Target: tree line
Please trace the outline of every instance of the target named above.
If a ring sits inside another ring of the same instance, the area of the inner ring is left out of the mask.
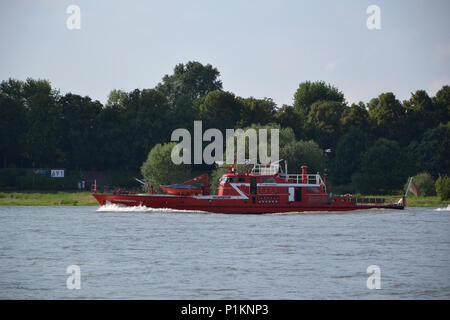
[[[292,105],[277,106],[271,98],[244,98],[223,90],[219,71],[211,65],[193,61],[176,65],[172,74],[165,75],[154,88],[129,91],[112,90],[105,104],[74,93],[61,94],[46,80],[28,78],[24,81],[9,79],[0,83],[0,159],[2,168],[40,168],[59,167],[78,170],[139,170],[154,146],[170,142],[171,132],[177,128],[192,129],[194,120],[202,120],[204,129],[213,128],[278,127],[285,132],[286,142],[280,152],[280,158],[285,153],[291,157],[293,165],[306,164],[320,170],[328,170],[330,182],[334,185],[347,185],[365,192],[388,192],[402,188],[407,177],[425,171],[435,179],[440,175],[449,174],[450,162],[450,86],[444,86],[432,97],[424,90],[416,90],[407,101],[399,101],[392,92],[383,93],[367,102],[348,104],[342,92],[334,86],[321,81],[300,83],[294,95]],[[307,142],[316,144],[313,152],[300,152]],[[199,166],[189,170],[211,171],[213,167]],[[315,159],[308,159],[309,154],[315,154]],[[319,160],[316,149],[322,153]]]

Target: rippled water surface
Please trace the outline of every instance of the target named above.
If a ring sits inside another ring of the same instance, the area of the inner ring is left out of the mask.
[[[391,210],[379,210],[342,213],[314,213],[258,215],[234,215],[157,211],[138,208],[133,209],[86,207],[0,207],[0,299],[271,299],[407,299],[450,298],[450,211],[433,208],[409,208],[403,211]],[[66,286],[67,275],[66,270],[69,265],[79,265],[81,272],[81,289],[69,290]],[[369,265],[378,265],[381,271],[381,289],[368,290],[366,284],[369,275],[366,271]]]

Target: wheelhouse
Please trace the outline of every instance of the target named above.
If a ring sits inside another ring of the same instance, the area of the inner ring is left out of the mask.
[[[266,165],[256,164],[250,172],[247,167],[246,172],[235,172],[233,167],[229,167],[229,172],[223,175],[219,181],[218,196],[241,196],[251,198],[255,202],[268,201],[268,203],[277,203],[281,201],[292,202],[299,202],[303,201],[314,202],[322,201],[327,197],[326,190],[326,185],[320,174],[307,174],[307,166],[302,166],[302,174],[288,174],[287,169],[287,160],[281,160],[277,162]],[[281,161],[285,162],[284,169],[280,165]]]

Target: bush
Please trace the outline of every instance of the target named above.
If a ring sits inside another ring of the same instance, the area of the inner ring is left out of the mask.
[[[412,178],[413,183],[415,184],[418,189],[420,193],[420,195],[427,196],[432,196],[436,195],[435,182],[431,175],[427,172],[423,172],[416,175]],[[404,186],[404,191],[408,187],[410,179],[409,178]]]
[[[280,156],[288,160],[288,168],[289,172],[296,173],[301,172],[301,165],[308,165],[308,172],[312,174],[319,172],[323,172],[325,167],[325,156],[323,151],[313,140],[307,141],[293,141],[280,148]]]
[[[446,175],[444,176],[439,176],[439,177],[436,181],[436,192],[439,197],[444,201],[450,199],[450,178]]]
[[[171,159],[171,153],[176,144],[177,143],[158,144],[153,147],[148,155],[147,160],[142,164],[141,171],[145,181],[153,186],[155,191],[157,192],[161,191],[160,186],[162,184],[168,184],[181,183],[186,180],[190,179],[191,173],[190,166],[185,164],[175,165]]]

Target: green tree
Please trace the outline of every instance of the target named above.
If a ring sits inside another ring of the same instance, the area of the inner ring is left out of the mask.
[[[329,101],[325,101],[321,102],[315,102],[312,106],[307,118],[307,129],[309,137],[312,137],[322,148],[334,148],[338,138],[341,133],[341,125],[340,120],[344,107],[341,102]]]
[[[384,138],[380,138],[369,148],[362,154],[361,158],[360,171],[356,173],[352,176],[352,181],[358,191],[364,193],[390,193],[401,189],[403,183],[406,179],[409,173],[408,169],[405,165],[406,161],[406,157],[404,152],[397,141],[388,140]]]
[[[153,186],[156,191],[160,191],[160,185],[179,183],[189,180],[191,173],[190,166],[182,164],[178,165],[174,164],[171,159],[171,155],[172,149],[177,145],[173,141],[172,143],[160,144],[155,145],[149,153],[146,161],[142,164],[141,171],[145,181]]]
[[[417,169],[429,172],[432,176],[436,177],[440,174],[450,174],[450,122],[446,124],[441,124],[437,127],[426,131],[422,139],[415,149],[415,158],[417,161]]]
[[[0,155],[3,167],[5,168],[10,164],[19,165],[24,155],[24,145],[26,129],[26,110],[24,106],[23,95],[23,82],[11,79],[7,81],[2,81],[0,85]]]
[[[440,123],[444,123],[444,124],[450,121],[450,86],[446,85],[445,84],[436,94],[434,98],[433,96],[433,103],[439,115]]]
[[[108,97],[105,107],[111,107],[115,105],[115,106],[124,107],[125,105],[125,101],[127,98],[127,94],[125,91],[116,89],[112,89],[108,96]]]
[[[359,102],[358,104],[353,104],[349,107],[344,107],[341,117],[340,121],[343,132],[348,131],[352,126],[361,130],[367,130],[369,127],[369,114],[367,108],[363,102]]]
[[[392,92],[380,94],[378,98],[375,98],[370,101],[368,106],[369,110],[369,117],[377,137],[381,137],[397,141],[403,141],[405,137],[404,127],[406,122],[405,119],[405,110],[400,102],[395,97],[395,96]]]
[[[406,121],[407,129],[409,133],[410,137],[422,136],[425,131],[429,129],[434,128],[440,123],[442,115],[440,111],[433,102],[433,101],[424,90],[418,90],[412,94],[410,99],[403,102],[403,106],[405,107],[406,111]]]
[[[219,80],[220,72],[210,64],[203,65],[199,62],[194,61],[190,61],[185,64],[180,63],[174,67],[173,74],[164,76],[161,83],[156,86],[156,89],[161,91],[166,97],[169,104],[172,122],[168,124],[171,128],[191,128],[196,117],[197,113],[193,105],[193,101],[213,91],[222,90],[222,82]]]
[[[61,110],[57,105],[58,93],[52,89],[49,81],[45,80],[36,80],[28,78],[24,84],[23,91],[27,113],[27,124],[28,128],[25,139],[26,141],[25,149],[27,156],[31,163],[38,167],[49,166],[54,166],[65,162],[64,154],[58,147],[60,144],[60,128]]]
[[[126,117],[125,111],[121,105],[113,104],[102,109],[102,110],[98,118],[98,125],[100,129],[97,134],[99,143],[98,147],[99,151],[98,168],[105,169],[115,169],[119,168],[127,170],[131,168],[130,162],[131,147],[129,142],[130,138],[127,131],[130,127]]]
[[[318,81],[314,82],[307,81],[300,83],[299,87],[294,95],[294,108],[305,120],[311,108],[311,107],[315,102],[326,101],[334,101],[342,104],[345,103],[344,94],[335,87],[322,81]]]
[[[442,176],[440,175],[438,179],[436,181],[435,186],[437,195],[441,198],[441,200],[445,201],[450,199],[450,178],[446,175]]]
[[[101,103],[97,101],[92,101],[88,96],[84,97],[70,93],[60,98],[58,103],[61,109],[61,147],[66,159],[65,163],[66,167],[78,169],[95,169],[98,158],[98,145],[101,141],[98,141],[97,134],[100,129],[98,126],[98,117],[102,109]]]
[[[136,89],[128,93],[118,90],[112,90],[109,96],[108,101],[102,114],[102,121],[108,119],[109,123],[104,123],[105,129],[109,129],[109,133],[122,148],[125,155],[121,157],[128,169],[136,169],[140,167],[151,147],[157,143],[169,141],[172,128],[168,124],[172,121],[168,103],[166,98],[160,90],[152,89]],[[120,126],[119,131],[116,131],[116,126]],[[109,140],[107,135],[104,138]]]
[[[242,105],[241,118],[238,124],[239,127],[243,127],[248,126],[252,124],[259,124],[264,125],[272,122],[276,111],[276,105],[272,99],[268,98],[260,99],[251,98],[237,98],[241,105]]]
[[[230,129],[236,126],[241,117],[242,111],[242,105],[232,92],[214,91],[207,94],[207,95],[196,100],[196,105],[199,111],[199,117],[203,122],[203,128],[216,128],[225,133],[225,129],[229,128]]]
[[[341,136],[336,146],[332,163],[332,170],[331,175],[332,179],[335,184],[346,184],[351,182],[351,176],[360,169],[361,154],[366,151],[366,146],[370,143],[370,139],[365,132],[355,127],[351,127],[348,132]]]
[[[274,116],[275,122],[279,124],[283,128],[291,128],[295,132],[295,136],[299,139],[303,137],[304,121],[301,115],[295,110],[293,106],[284,105],[277,110]]]
[[[136,117],[136,127],[137,131],[140,136],[140,144],[144,150],[149,150],[151,146],[159,142],[164,142],[170,140],[171,131],[166,124],[169,120],[168,103],[164,95],[163,95],[158,91],[154,89],[146,89],[141,91],[140,96],[140,102]]]
[[[138,168],[153,145],[170,140],[170,128],[167,124],[170,120],[169,108],[166,97],[160,91],[153,89],[149,89],[139,90],[137,89],[127,94],[124,104],[125,115],[128,126],[127,131],[128,142],[130,149],[130,158],[129,162],[133,167]]]
[[[169,102],[172,103],[176,101],[178,97],[185,97],[191,101],[207,94],[212,91],[221,90],[222,88],[222,82],[217,78],[220,76],[220,72],[210,64],[203,65],[199,62],[194,61],[190,61],[185,65],[181,63],[175,66],[172,75],[165,75],[161,83],[158,84],[157,89],[159,89],[166,93],[169,98]]]

